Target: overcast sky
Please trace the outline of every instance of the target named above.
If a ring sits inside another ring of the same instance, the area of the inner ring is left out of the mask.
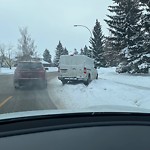
[[[104,21],[108,13],[107,7],[112,4],[112,0],[0,0],[0,43],[11,44],[17,48],[17,41],[20,36],[19,31],[19,27],[28,27],[28,31],[33,39],[35,40],[39,54],[42,54],[45,48],[49,49],[52,55],[54,55],[55,49],[57,45],[59,40],[62,42],[63,46],[67,48],[69,51],[73,51],[74,47],[78,50],[86,45],[89,45],[89,40],[90,34],[87,29],[80,27],[74,27],[73,24],[80,24],[85,25],[92,30],[95,23],[96,18],[101,22],[103,32],[106,36],[108,33],[107,27]]]

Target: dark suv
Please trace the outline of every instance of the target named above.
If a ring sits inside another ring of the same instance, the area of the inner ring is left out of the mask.
[[[21,86],[37,84],[41,86],[39,87],[46,88],[47,86],[46,72],[41,62],[34,62],[26,61],[24,62],[19,62],[16,68],[14,75],[14,87],[17,89],[21,87]]]

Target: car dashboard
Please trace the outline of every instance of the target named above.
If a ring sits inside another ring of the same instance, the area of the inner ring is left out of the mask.
[[[13,120],[9,119],[4,122],[2,120],[0,123],[0,149],[3,150],[9,149],[22,150],[36,150],[50,150],[48,149],[57,150],[65,150],[69,149],[74,150],[118,150],[150,150],[150,115],[146,114],[114,113],[94,113],[84,113],[82,114],[51,115],[42,116],[17,119]]]

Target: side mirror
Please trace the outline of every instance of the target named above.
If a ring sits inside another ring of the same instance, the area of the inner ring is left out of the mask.
[[[45,70],[50,70],[47,68],[45,68]]]

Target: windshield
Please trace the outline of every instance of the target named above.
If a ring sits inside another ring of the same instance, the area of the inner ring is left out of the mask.
[[[35,69],[41,69],[42,67],[42,63],[26,62],[18,62],[17,68],[21,70]]]
[[[150,113],[150,0],[98,0],[94,1],[88,0],[62,0],[46,0],[42,1],[32,0],[0,0],[0,19],[1,17],[0,30],[0,116],[7,114],[8,116],[13,113],[17,114],[22,113],[25,115],[33,112],[39,114],[45,111],[51,114],[59,113],[90,112],[141,112]]]

